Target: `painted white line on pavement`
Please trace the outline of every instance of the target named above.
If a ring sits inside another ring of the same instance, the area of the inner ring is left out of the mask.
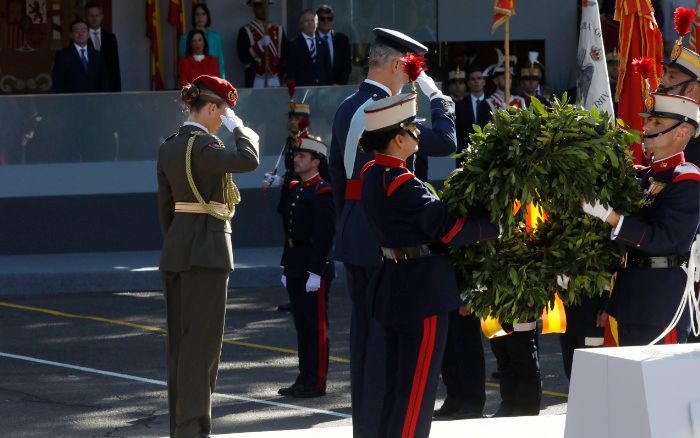
[[[168,386],[165,381],[150,379],[127,374],[112,372],[74,365],[51,361],[20,355],[0,352],[0,357],[3,357],[54,366],[96,374],[124,379],[162,386]],[[296,405],[246,397],[219,393],[212,394],[218,397],[229,399],[249,402],[307,412],[328,415],[343,418],[351,418],[351,415],[326,410],[304,407]]]

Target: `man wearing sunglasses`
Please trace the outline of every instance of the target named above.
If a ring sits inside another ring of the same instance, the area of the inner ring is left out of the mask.
[[[326,43],[329,50],[332,68],[332,84],[339,85],[347,85],[351,69],[351,49],[349,39],[345,34],[333,30],[334,22],[334,13],[332,8],[328,5],[321,5],[316,11],[318,19],[317,34],[318,38]]]

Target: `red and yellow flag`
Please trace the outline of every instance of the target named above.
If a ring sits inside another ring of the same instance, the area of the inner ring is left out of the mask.
[[[156,90],[160,90],[164,89],[164,82],[162,56],[162,47],[159,4],[158,0],[147,0],[146,7],[146,33],[150,41],[150,72],[152,89]]]
[[[185,14],[185,0],[169,0],[168,22],[176,29],[176,36],[178,40],[185,31],[186,27]]]
[[[663,39],[655,18],[651,0],[616,0],[615,14],[614,19],[620,23],[619,30],[619,49],[620,53],[619,70],[616,94],[618,102],[618,116],[632,129],[642,131],[643,118],[637,114],[644,110],[643,94],[645,90],[644,78],[634,73],[631,66],[633,59],[647,57],[656,61],[657,67],[656,72],[649,79],[651,90],[656,90],[662,71],[661,63],[663,59]],[[641,144],[635,144],[631,146],[635,164],[646,164]]]
[[[514,4],[515,0],[495,0],[494,9],[494,15],[492,21],[491,33],[494,33],[496,29],[506,21],[511,16],[515,15],[514,8]]]
[[[691,26],[690,35],[690,40],[688,48],[693,51],[698,52],[698,40],[700,37],[699,32],[700,34],[700,0],[697,0],[695,9],[696,13],[694,20]]]

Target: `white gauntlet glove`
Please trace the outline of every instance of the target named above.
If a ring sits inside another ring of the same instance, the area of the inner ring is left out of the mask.
[[[269,35],[264,35],[256,44],[261,51],[264,51],[265,47],[266,47],[272,43],[271,39]]]
[[[604,207],[597,198],[592,204],[582,200],[582,208],[584,212],[595,217],[599,218],[601,221],[606,222],[608,218],[613,211],[613,206]]]
[[[436,85],[434,80],[430,77],[423,71],[418,77],[416,81],[418,84],[422,92],[431,99],[437,97],[442,96],[442,93]]]
[[[283,177],[277,175],[267,171],[264,175],[263,186],[267,188],[272,188],[281,187],[283,183]]]
[[[281,277],[281,282],[286,289],[287,283],[286,276],[283,274]]]
[[[558,274],[556,278],[557,285],[563,290],[567,290],[570,279],[568,276],[562,274]]]
[[[307,281],[305,286],[306,292],[314,292],[320,289],[321,277],[316,274],[312,273],[309,273],[309,277]]]
[[[239,127],[243,127],[244,125],[242,121],[239,117],[235,115],[234,111],[230,108],[226,108],[225,115],[221,115],[220,117],[223,123],[230,132],[233,132],[235,128]]]

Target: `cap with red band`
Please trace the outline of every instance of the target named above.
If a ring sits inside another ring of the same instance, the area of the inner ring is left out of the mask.
[[[229,106],[234,107],[236,104],[238,98],[238,94],[236,88],[231,83],[224,79],[217,77],[206,75],[200,75],[193,81],[193,85],[202,86],[212,91],[224,100]]]

